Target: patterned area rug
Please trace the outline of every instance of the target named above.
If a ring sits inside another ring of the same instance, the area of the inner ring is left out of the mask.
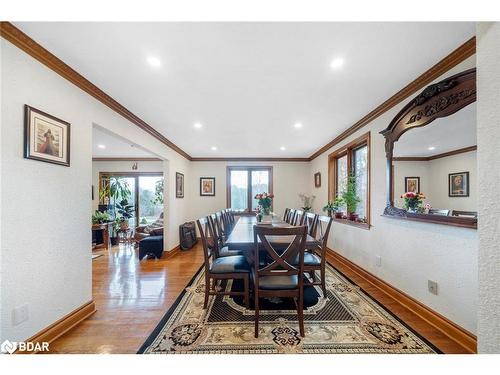
[[[305,289],[305,338],[300,337],[294,301],[280,299],[268,300],[262,299],[259,332],[259,338],[254,338],[254,313],[252,308],[245,309],[242,299],[225,296],[211,297],[207,310],[203,310],[204,290],[204,269],[200,270],[138,352],[148,354],[174,354],[178,353],[213,354],[313,353],[439,353],[440,351],[418,335],[372,299],[350,280],[331,266],[327,264],[327,299],[322,296],[321,289],[310,286]],[[242,286],[227,280],[217,287],[229,290],[240,290]]]

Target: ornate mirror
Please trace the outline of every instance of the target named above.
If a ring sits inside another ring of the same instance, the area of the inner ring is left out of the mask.
[[[473,228],[477,228],[476,173],[476,68],[452,76],[429,86],[407,104],[381,133],[385,138],[385,146],[387,161],[387,204],[383,215],[406,220],[424,221],[442,224]]]

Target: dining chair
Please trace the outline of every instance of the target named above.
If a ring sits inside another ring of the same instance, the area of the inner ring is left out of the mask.
[[[285,210],[283,216],[283,221],[285,221],[286,223],[290,209],[289,208],[285,208]]]
[[[215,253],[210,251],[207,241],[208,236],[207,229],[210,231],[209,219],[205,217],[197,220],[197,224],[202,242],[204,255],[205,281],[205,290],[204,309],[206,309],[208,304],[209,295],[226,295],[235,296],[239,295],[243,296],[246,308],[249,308],[249,284],[251,268],[245,257],[241,255],[221,257],[217,258],[212,255]],[[224,291],[222,288],[219,292],[216,287],[217,280],[227,280],[230,279],[239,279],[243,280],[244,288],[243,292]]]
[[[220,221],[216,213],[210,215],[207,217],[211,236],[209,237],[213,238],[213,242],[214,246],[213,249],[215,253],[215,258],[237,255],[244,255],[244,252],[240,250],[236,250],[230,249],[226,245],[221,232]]]
[[[254,278],[255,306],[255,336],[257,339],[259,332],[259,298],[287,297],[294,298],[296,304],[300,331],[300,335],[304,337],[303,293],[304,271],[304,254],[307,235],[307,229],[305,226],[295,227],[270,227],[254,225],[254,270],[253,274]],[[287,244],[286,249],[277,251],[270,242],[268,236],[272,236],[274,244],[277,238],[282,237],[279,245]],[[263,256],[262,252],[268,257],[269,261],[262,264],[259,259]],[[298,257],[298,265],[293,261]]]
[[[288,216],[286,220],[285,220],[288,224],[293,225],[293,224],[295,217],[296,210],[294,209],[290,209],[288,213]]]
[[[308,233],[311,237],[315,237],[318,220],[319,215],[310,212],[306,212],[304,216],[303,226],[304,224],[308,229]]]
[[[318,216],[317,221],[317,227],[314,236],[318,242],[318,247],[315,252],[306,252],[304,256],[304,272],[309,273],[312,280],[305,280],[304,283],[308,285],[320,285],[322,289],[324,298],[327,296],[326,287],[326,252],[328,239],[333,218],[325,216]],[[320,271],[320,281],[316,281],[316,271]]]
[[[232,227],[230,222],[229,215],[226,209],[223,209],[221,212],[222,215],[223,231],[226,238],[229,236],[232,230]]]
[[[291,224],[295,226],[299,226],[303,225],[304,215],[304,211],[300,210],[297,210],[296,209],[294,218]]]

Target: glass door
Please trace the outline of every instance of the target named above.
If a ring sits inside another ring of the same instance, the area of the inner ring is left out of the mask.
[[[138,203],[138,209],[139,225],[151,224],[158,219],[163,211],[163,177],[160,175],[156,175],[152,176],[138,176],[138,192],[139,196]]]

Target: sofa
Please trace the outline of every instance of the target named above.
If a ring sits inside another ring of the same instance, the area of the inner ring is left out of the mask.
[[[163,230],[164,226],[163,217],[163,213],[161,213],[159,217],[156,221],[151,224],[147,225],[138,226],[135,231],[134,239],[137,246],[140,242],[140,241],[151,236],[163,236]]]

